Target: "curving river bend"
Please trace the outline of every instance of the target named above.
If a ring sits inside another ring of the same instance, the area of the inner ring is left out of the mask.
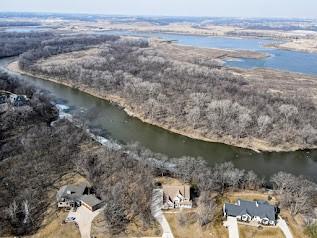
[[[298,175],[302,174],[317,182],[317,150],[310,150],[291,152],[275,152],[257,153],[252,151],[218,143],[210,143],[192,139],[166,131],[166,130],[144,123],[137,119],[129,116],[120,108],[108,102],[89,95],[80,91],[37,78],[28,76],[20,75],[27,81],[36,86],[49,91],[61,102],[65,105],[70,107],[69,113],[75,115],[84,115],[90,119],[87,122],[89,127],[102,129],[103,136],[114,139],[122,143],[137,142],[155,152],[159,152],[174,157],[186,156],[203,157],[210,165],[227,161],[231,161],[240,169],[254,170],[258,175],[266,177],[280,171],[286,171]],[[7,64],[13,59],[0,59],[0,67],[5,69]],[[8,72],[12,74],[16,73]]]

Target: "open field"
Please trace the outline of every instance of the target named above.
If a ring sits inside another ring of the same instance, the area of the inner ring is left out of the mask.
[[[239,230],[239,232],[240,238],[281,238],[285,238],[285,237],[282,232],[279,228],[263,227],[260,228],[247,225],[238,224]]]

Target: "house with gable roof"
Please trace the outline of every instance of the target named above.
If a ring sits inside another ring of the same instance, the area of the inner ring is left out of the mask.
[[[84,206],[89,209],[89,210],[94,211],[100,208],[104,205],[104,202],[97,198],[90,187],[85,184],[80,184],[78,185],[66,185],[60,188],[56,196],[57,202],[57,206],[60,208],[64,208],[68,209],[75,208],[82,206]]]
[[[224,216],[227,217],[227,216],[236,217],[238,221],[249,222],[254,221],[264,225],[276,225],[278,211],[277,207],[274,206],[265,201],[250,201],[238,199],[236,203],[235,204],[225,203],[223,209]]]
[[[192,208],[192,202],[190,198],[190,186],[188,185],[162,185],[163,195],[163,209],[187,208]]]

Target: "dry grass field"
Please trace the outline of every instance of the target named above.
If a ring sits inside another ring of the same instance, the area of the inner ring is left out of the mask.
[[[240,238],[285,238],[285,237],[280,229],[278,228],[262,227],[260,228],[247,225],[243,225],[239,224],[239,232]]]

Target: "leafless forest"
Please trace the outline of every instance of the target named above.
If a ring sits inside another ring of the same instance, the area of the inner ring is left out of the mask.
[[[53,185],[61,176],[72,172],[84,175],[94,186],[100,198],[107,201],[104,214],[110,234],[122,234],[129,223],[137,219],[146,227],[154,223],[149,206],[156,176],[170,176],[192,184],[195,196],[194,201],[201,208],[197,212],[197,219],[202,226],[214,221],[215,194],[220,197],[226,192],[239,189],[260,190],[269,187],[281,198],[281,208],[289,209],[292,214],[304,214],[308,217],[312,216],[310,207],[316,207],[316,184],[303,177],[280,172],[268,180],[261,178],[252,171],[246,171],[235,168],[231,162],[216,165],[211,168],[202,160],[190,157],[172,158],[154,153],[137,145],[124,145],[119,149],[115,147],[105,147],[92,140],[83,128],[76,127],[70,121],[58,119],[58,112],[46,93],[28,85],[19,79],[0,72],[0,90],[27,96],[28,102],[22,106],[16,106],[6,102],[0,113],[0,206],[0,236],[34,234],[40,226],[49,205],[55,202],[54,198],[48,196],[49,191],[54,190]],[[78,84],[86,85],[94,89],[124,98],[139,111],[143,110],[146,117],[180,128],[187,127],[205,134],[229,135],[238,138],[252,136],[277,143],[292,141],[309,147],[316,144],[316,109],[313,104],[301,98],[284,98],[248,90],[248,82],[242,78],[228,72],[215,62],[203,62],[197,61],[185,64],[166,58],[149,46],[148,42],[140,39],[128,40],[113,36],[72,36],[56,39],[52,35],[34,36],[34,44],[26,45],[21,48],[20,40],[24,42],[32,37],[28,33],[8,45],[9,39],[0,38],[2,42],[6,41],[6,50],[1,53],[1,57],[17,55],[26,50],[31,49],[20,57],[19,65],[22,69]],[[53,66],[37,63],[43,59],[63,53],[62,57],[74,51],[81,55],[83,50],[88,50],[90,54],[77,60],[71,59]]]
[[[316,107],[311,101],[299,96],[291,97],[261,91],[250,86],[250,82],[238,75],[230,72],[224,68],[216,61],[208,61],[182,62],[168,58],[155,50],[146,40],[138,39],[118,39],[117,37],[105,36],[101,39],[99,35],[95,40],[91,36],[79,38],[63,38],[42,42],[41,47],[27,52],[20,57],[19,64],[22,69],[26,71],[51,77],[73,85],[89,87],[100,95],[113,95],[124,99],[132,110],[144,118],[166,127],[195,134],[209,139],[226,137],[238,140],[246,138],[256,138],[272,146],[296,145],[300,148],[309,148],[317,146],[317,122],[315,118],[317,111]],[[77,51],[83,48],[87,49],[101,42],[105,43],[87,51]],[[57,55],[77,50],[76,55],[69,54]],[[43,60],[55,55],[52,59]]]

